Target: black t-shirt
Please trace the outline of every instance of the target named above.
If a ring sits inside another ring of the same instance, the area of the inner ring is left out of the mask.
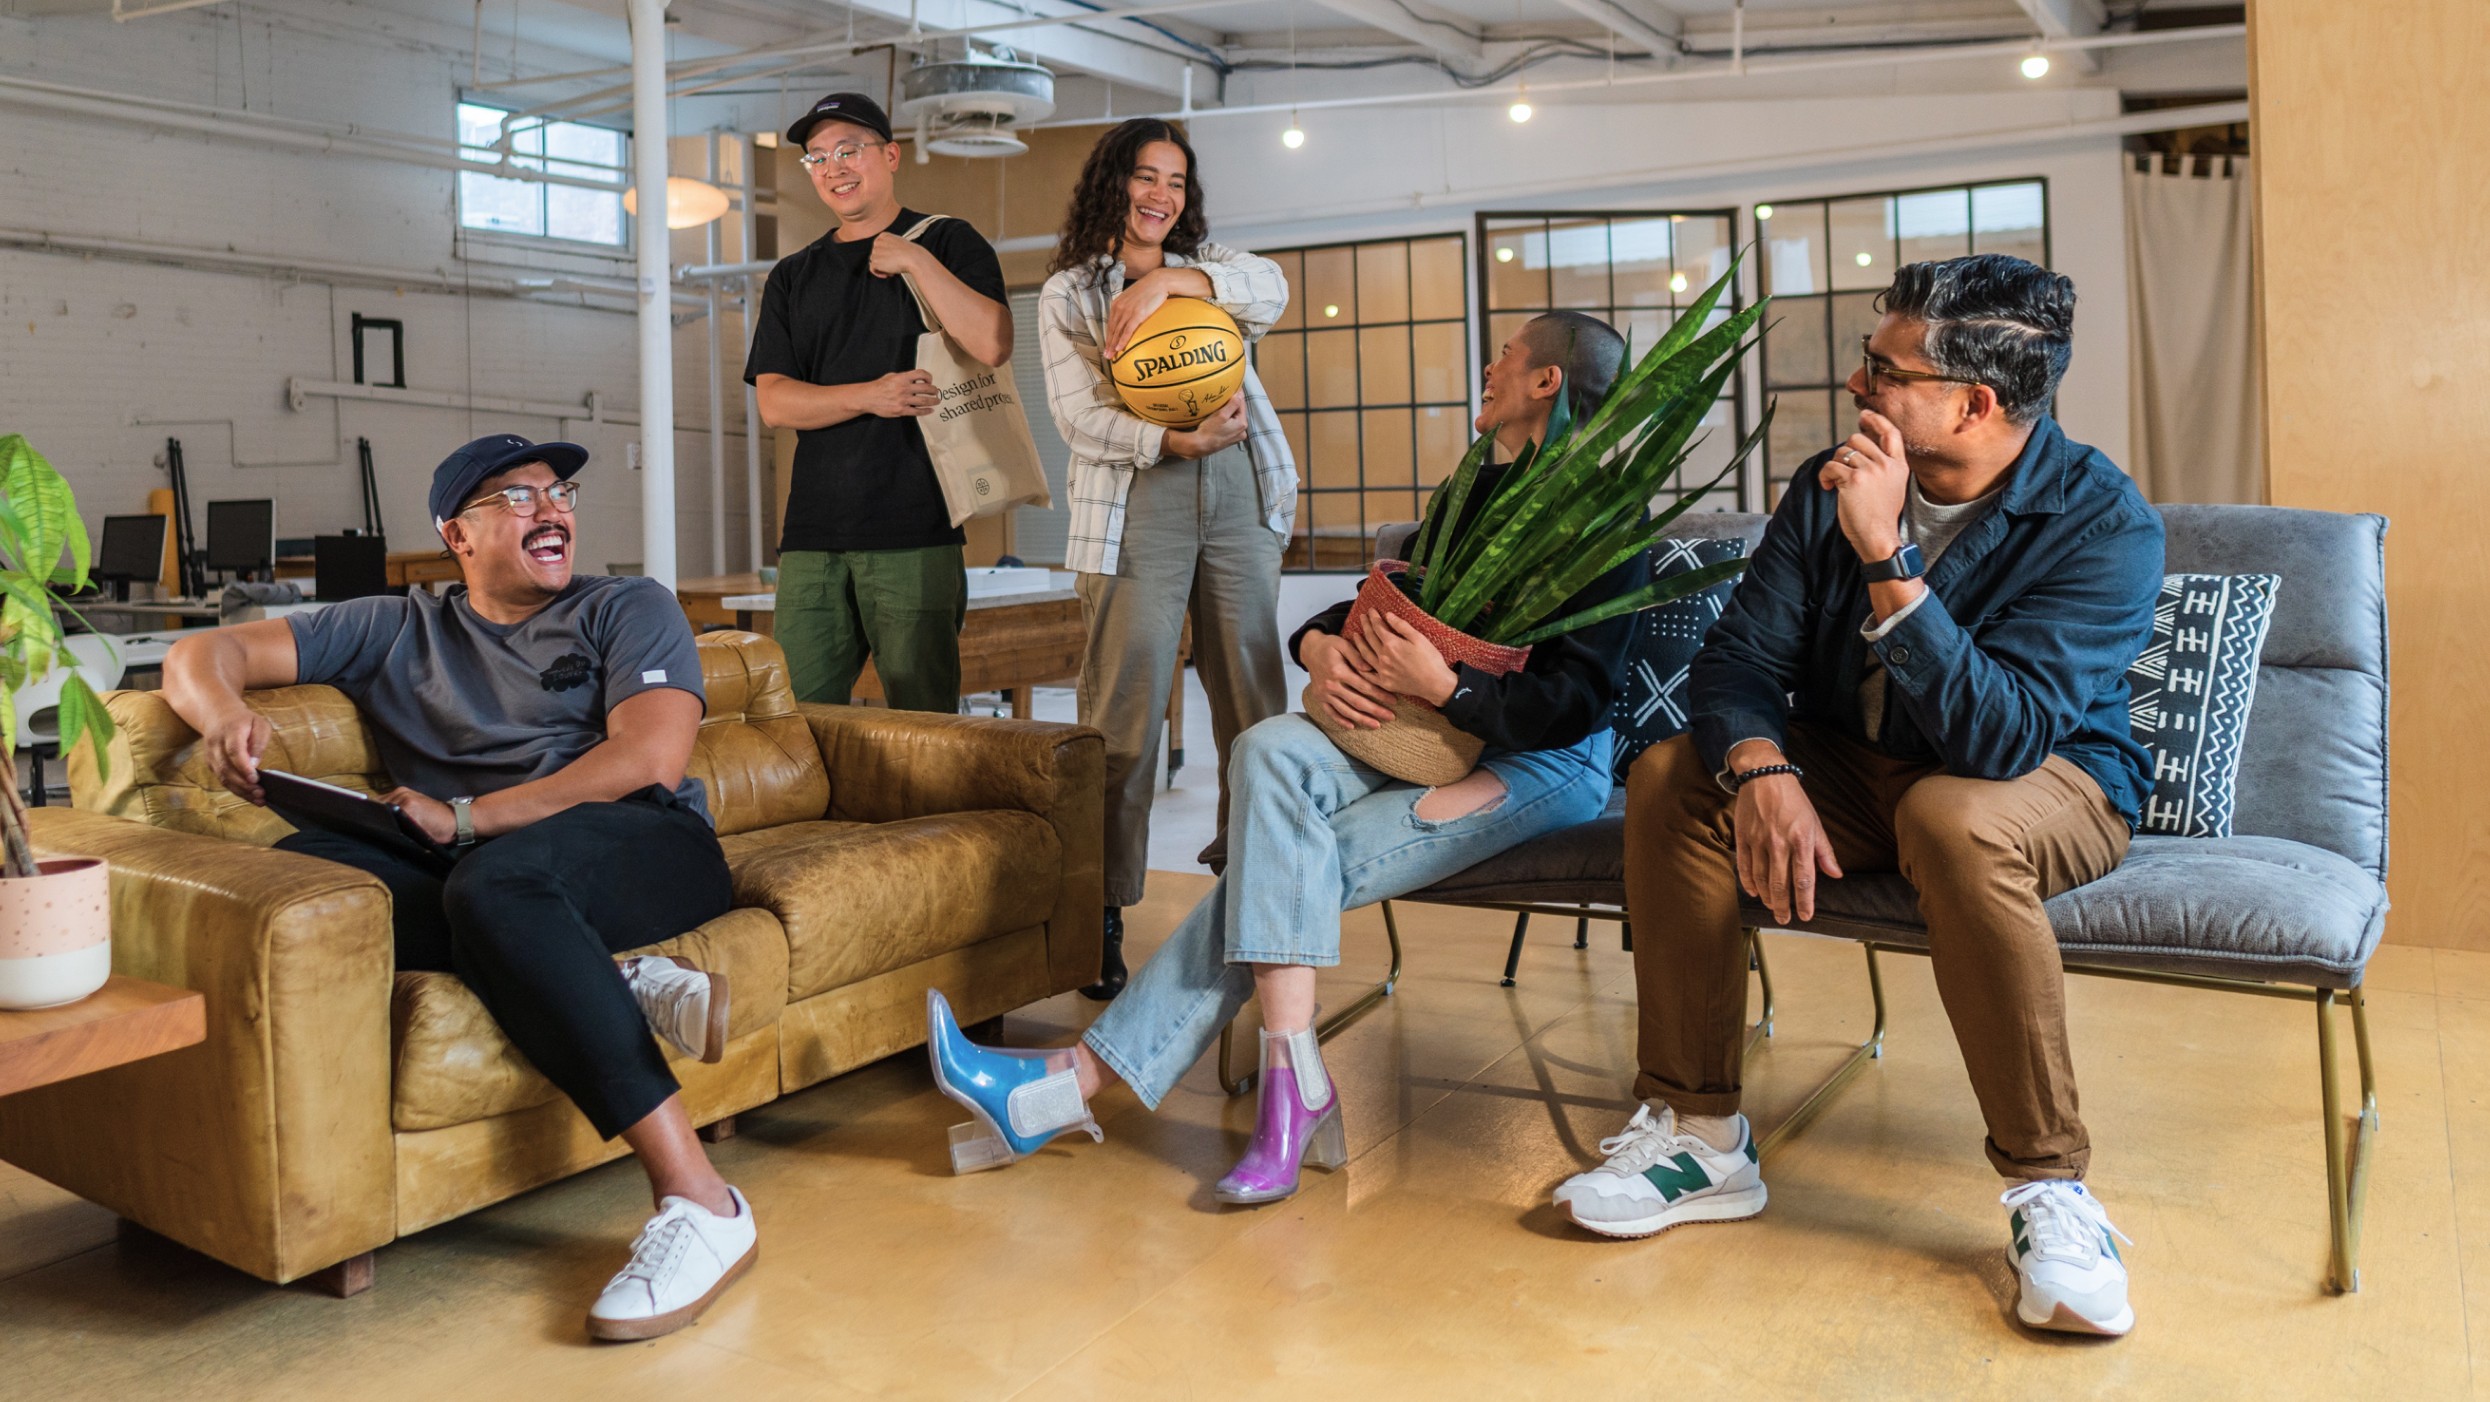
[[[873,239],[839,243],[834,231],[777,263],[769,275],[744,377],[748,383],[769,372],[818,386],[861,383],[915,367],[916,341],[927,329],[902,279],[876,277],[869,268]],[[962,530],[952,526],[916,420],[865,415],[824,429],[800,430],[780,549],[838,551],[916,548],[965,542]],[[943,217],[918,241],[975,292],[1001,303],[1007,297],[999,262],[990,244],[964,220]],[[888,231],[903,234],[924,216],[903,208]]]

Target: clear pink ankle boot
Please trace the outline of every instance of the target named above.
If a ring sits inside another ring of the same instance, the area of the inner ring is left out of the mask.
[[[1251,1205],[1285,1200],[1297,1191],[1301,1163],[1333,1171],[1348,1161],[1339,1101],[1322,1063],[1316,1033],[1310,1028],[1291,1033],[1261,1032],[1260,1099],[1256,1132],[1243,1158],[1213,1189],[1216,1199],[1225,1203]]]

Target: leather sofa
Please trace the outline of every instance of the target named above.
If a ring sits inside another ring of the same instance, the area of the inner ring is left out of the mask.
[[[105,701],[118,727],[105,776],[84,753],[71,766],[75,808],[37,810],[35,836],[46,854],[102,856],[111,862],[115,971],[203,991],[209,1025],[205,1044],[0,1101],[0,1156],[148,1228],[273,1283],[322,1272],[342,1291],[369,1280],[368,1252],[390,1241],[621,1155],[517,1053],[453,974],[394,970],[387,891],[374,877],[268,846],[289,827],[217,786],[184,725],[156,693],[123,691]],[[728,974],[734,994],[727,1051],[720,1063],[674,1062],[693,1122],[706,1125],[922,1042],[924,989],[941,985],[966,1019],[983,1019],[1091,981],[1099,969],[1103,893],[1103,742],[1083,727],[796,703],[778,646],[754,634],[720,631],[699,640],[708,704],[694,759],[734,875],[736,909],[653,949]],[[386,786],[364,718],[333,688],[297,685],[249,697],[275,727],[266,765],[368,791]]]

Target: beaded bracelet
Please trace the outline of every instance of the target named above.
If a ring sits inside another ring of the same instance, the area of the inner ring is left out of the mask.
[[[1742,787],[1752,779],[1778,774],[1787,774],[1803,779],[1803,770],[1797,765],[1786,763],[1757,766],[1747,771],[1732,773],[1733,789]]]

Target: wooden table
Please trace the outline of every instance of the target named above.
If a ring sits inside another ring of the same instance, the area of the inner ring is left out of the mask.
[[[0,1095],[7,1095],[197,1044],[205,1040],[204,999],[200,993],[115,974],[98,992],[74,1004],[36,1011],[0,1011]]]
[[[1086,627],[1077,593],[1068,590],[986,596],[968,599],[960,640],[963,692],[1000,691],[1015,718],[1030,717],[1035,686],[1077,680],[1086,648]],[[694,626],[731,626],[768,635],[775,594],[754,572],[687,579],[680,581],[677,594]],[[1168,714],[1169,773],[1183,765],[1183,687],[1171,687]],[[855,696],[877,702],[887,699],[869,660],[854,689]],[[1178,678],[1190,656],[1189,619],[1178,654]]]
[[[456,558],[440,548],[388,552],[386,556],[386,581],[390,588],[460,582],[463,575]],[[316,577],[315,556],[281,556],[275,561],[274,574],[279,579]]]

